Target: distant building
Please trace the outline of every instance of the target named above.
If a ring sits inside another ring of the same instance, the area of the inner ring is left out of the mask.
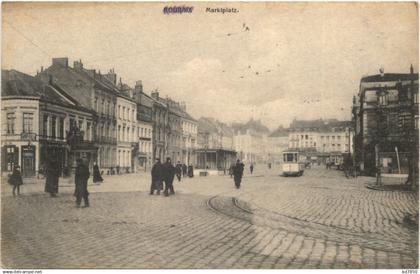
[[[89,159],[95,159],[98,148],[94,142],[93,122],[96,118],[95,113],[80,104],[66,92],[62,90],[51,81],[45,83],[35,77],[13,70],[2,70],[2,89],[1,93],[2,103],[2,132],[1,136],[2,156],[2,172],[11,172],[15,165],[20,165],[23,176],[28,177],[37,175],[43,172],[49,160],[55,159],[59,164],[61,175],[69,176],[76,159],[83,156]]]
[[[195,149],[197,148],[198,128],[198,124],[196,120],[190,115],[187,112],[186,106],[185,102],[181,102],[180,105],[181,111],[182,133],[182,158],[181,162],[187,165],[196,165],[196,160]]]
[[[283,156],[282,158],[282,153],[288,149],[289,143],[289,138],[287,129],[282,127],[279,127],[267,136],[266,147],[267,162],[276,164],[280,164],[282,162]]]
[[[310,161],[321,163],[326,163],[327,161],[342,162],[344,154],[351,154],[353,146],[353,135],[354,135],[351,121],[339,121],[334,119],[328,120],[323,120],[294,120],[289,127],[289,149],[300,151],[305,154]]]
[[[353,121],[355,125],[355,161],[365,173],[374,175],[377,165],[381,167],[383,173],[399,173],[408,174],[411,166],[411,170],[418,176],[418,99],[418,74],[411,69],[411,73],[384,73],[363,77],[360,83],[360,89],[358,95],[354,98],[353,105]]]
[[[198,140],[197,149],[195,150],[197,159],[196,162],[196,168],[219,171],[225,172],[236,159],[236,152],[233,148],[233,131],[225,124],[218,121],[213,118],[201,117],[198,121]]]
[[[267,137],[269,134],[269,129],[262,124],[261,121],[256,121],[252,119],[245,124],[235,123],[231,125],[234,131],[234,146],[239,158],[246,163],[266,162],[268,156],[266,152],[267,142]]]

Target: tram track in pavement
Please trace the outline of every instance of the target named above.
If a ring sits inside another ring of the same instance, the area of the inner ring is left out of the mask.
[[[217,214],[247,222],[253,225],[300,234],[311,238],[334,242],[347,245],[358,245],[362,247],[385,252],[395,252],[403,255],[412,257],[413,255],[410,251],[415,243],[404,242],[391,239],[387,239],[382,235],[374,233],[363,233],[345,228],[330,226],[314,222],[310,222],[296,218],[291,217],[275,212],[259,208],[251,209],[248,203],[240,200],[235,197],[220,196],[227,193],[222,193],[211,197],[206,201],[208,208]]]

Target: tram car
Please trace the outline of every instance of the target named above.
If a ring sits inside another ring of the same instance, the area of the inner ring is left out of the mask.
[[[284,154],[283,155],[282,174],[287,177],[288,176],[302,176],[304,172],[305,166],[305,156],[301,155],[298,151],[286,151],[282,153]]]

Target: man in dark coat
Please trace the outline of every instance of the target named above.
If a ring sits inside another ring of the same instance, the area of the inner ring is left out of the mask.
[[[182,165],[178,160],[178,162],[175,168],[176,175],[179,182],[181,181],[182,171]]]
[[[253,171],[254,167],[252,162],[250,165],[250,173],[253,174]]]
[[[186,177],[187,175],[187,166],[184,162],[184,164],[182,164],[182,169],[183,177]]]
[[[90,176],[90,173],[88,168],[84,163],[82,159],[78,159],[77,161],[77,165],[75,173],[75,186],[76,202],[76,206],[80,208],[81,201],[83,197],[84,203],[84,207],[89,207],[89,203],[88,196],[89,195],[87,187],[88,180]]]
[[[175,194],[173,186],[173,182],[175,174],[175,169],[171,162],[171,158],[169,157],[168,157],[165,164],[163,164],[163,179],[165,183],[165,187],[164,194],[165,196],[169,196],[168,190],[170,193],[171,194]]]
[[[244,168],[244,164],[240,162],[239,158],[233,170],[234,180],[236,188],[239,189],[240,187],[241,181],[243,174]]]
[[[57,161],[53,157],[47,165],[46,170],[46,177],[45,192],[49,193],[51,197],[55,197],[58,192],[59,184],[59,180],[60,168]]]
[[[163,171],[163,167],[159,158],[158,159],[157,157],[156,162],[153,166],[151,171],[152,181],[151,186],[150,195],[153,195],[155,190],[157,191],[157,195],[160,195],[160,191],[162,188],[162,181]]]
[[[98,166],[96,162],[93,167],[93,181],[94,183],[99,182],[99,183],[103,182],[103,178],[102,177]]]

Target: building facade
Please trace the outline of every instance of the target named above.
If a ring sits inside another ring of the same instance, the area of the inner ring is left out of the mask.
[[[196,159],[195,150],[197,147],[198,123],[192,116],[187,113],[186,106],[184,102],[180,103],[181,111],[182,135],[182,155],[181,162],[187,165],[187,166],[196,164]]]
[[[288,149],[289,145],[289,137],[287,129],[283,128],[284,127],[279,127],[279,128],[275,130],[267,136],[266,147],[267,162],[269,163],[278,164],[282,163],[283,159],[282,153]]]
[[[236,161],[236,152],[233,148],[233,131],[226,125],[212,118],[205,117],[201,117],[198,121],[197,148],[195,151],[196,155],[196,168],[199,169],[213,170],[226,172],[230,165]]]
[[[137,117],[137,105],[135,101],[126,94],[122,93],[117,95],[117,161],[116,163],[119,168],[120,172],[133,172],[135,169],[134,154],[133,149],[138,147],[135,145],[138,144]]]
[[[169,121],[168,116],[169,116],[167,107],[165,103],[160,99],[158,91],[151,91],[151,97],[153,100],[152,113],[153,131],[152,136],[153,134],[153,162],[156,158],[160,158],[163,162],[167,154],[167,149],[168,135],[169,131],[168,124]]]
[[[356,133],[355,138],[355,159],[356,163],[364,173],[374,175],[378,166],[382,173],[405,174],[409,174],[410,171],[414,173],[414,177],[418,177],[418,74],[413,72],[412,67],[410,73],[384,73],[363,77],[360,83],[360,89],[358,95],[353,101],[353,119],[355,126]]]
[[[91,125],[88,126],[92,128],[93,142],[99,146],[98,154],[90,162],[96,162],[104,173],[109,174],[111,170],[115,168],[117,164],[117,127],[116,108],[118,91],[114,84],[116,81],[116,75],[112,70],[110,73],[103,75],[99,72],[93,69],[84,69],[82,61],[75,61],[73,68],[68,65],[68,58],[53,58],[51,67],[41,71],[37,76],[45,82],[51,82],[56,86],[77,100],[80,105],[94,112],[95,115]]]
[[[297,150],[307,154],[308,158],[314,162],[325,163],[334,159],[334,162],[339,163],[343,161],[345,154],[349,155],[353,153],[353,142],[354,132],[351,121],[340,121],[332,119],[330,120],[312,120],[304,121],[294,120],[291,124],[289,130],[289,149],[293,150]]]
[[[143,87],[141,81],[137,81],[134,90],[134,98],[137,104],[137,131],[138,145],[137,162],[136,166],[138,171],[144,170],[145,171],[150,170],[153,164],[153,130],[154,130],[152,118],[153,104],[152,98],[147,95],[143,92]]]
[[[266,162],[268,157],[266,148],[267,144],[267,137],[269,134],[269,129],[262,124],[261,121],[257,121],[252,119],[244,124],[233,124],[232,126],[234,130],[234,146],[239,158],[246,163],[262,163]]]
[[[77,103],[78,102],[52,83],[44,83],[40,79],[17,71],[2,71],[2,171],[10,172],[16,164],[20,165],[24,177],[28,177],[43,174],[48,161],[54,159],[59,163],[61,176],[68,176],[74,171],[76,158],[86,158],[92,167],[92,159],[96,159],[98,147],[93,143],[93,130],[92,126],[95,119],[95,113]]]

